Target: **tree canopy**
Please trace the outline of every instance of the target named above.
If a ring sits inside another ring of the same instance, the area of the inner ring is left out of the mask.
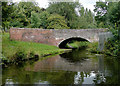
[[[60,14],[51,14],[51,16],[47,19],[48,23],[47,29],[69,29],[69,27],[68,27],[64,17],[59,15]]]
[[[120,2],[96,2],[95,9],[94,10],[96,13],[95,19],[97,23],[98,27],[108,27],[112,25],[113,26],[115,26],[115,22],[117,25],[120,20],[120,16],[119,18],[120,12]]]
[[[96,24],[95,23],[94,16],[91,10],[85,9],[80,3],[76,2],[53,2],[49,3],[49,7],[45,9],[46,8],[40,8],[36,2],[25,2],[13,3],[3,2],[3,7],[2,9],[3,13],[2,11],[3,18],[2,16],[3,26],[4,28],[17,27],[24,28],[22,27],[35,28],[52,29],[64,29],[62,28],[71,29],[79,29],[94,28]]]

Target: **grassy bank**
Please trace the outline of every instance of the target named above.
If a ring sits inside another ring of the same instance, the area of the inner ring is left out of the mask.
[[[54,54],[61,53],[65,51],[64,49],[59,49],[59,48],[55,46],[51,46],[43,44],[30,42],[15,41],[11,41],[9,37],[9,33],[4,33],[2,36],[2,54],[3,54],[2,58],[4,59],[8,59],[10,61],[14,61],[26,59],[32,58],[36,55],[40,57],[41,57]]]
[[[69,44],[68,47],[70,46],[74,48],[81,48],[79,49],[86,48],[89,52],[94,53],[100,53],[98,50],[98,42],[94,42],[92,43],[84,41],[83,42],[81,41],[82,42],[76,41],[74,42]]]
[[[73,41],[75,42],[68,44],[70,45],[66,45],[69,47],[70,46],[74,48],[76,48],[87,47],[89,43],[89,42],[84,41],[78,42],[80,41]]]

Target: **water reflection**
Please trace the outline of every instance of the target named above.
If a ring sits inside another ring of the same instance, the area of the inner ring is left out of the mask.
[[[95,85],[100,84],[118,84],[119,82],[119,78],[118,80],[119,74],[118,63],[119,63],[116,59],[112,59],[105,57],[105,59],[103,55],[91,55],[86,51],[75,50],[75,51],[60,55],[54,56],[50,58],[46,58],[45,60],[34,62],[33,61],[27,62],[23,64],[16,65],[12,65],[7,68],[3,68],[2,72],[3,72],[2,80],[3,84],[63,84],[61,85],[66,84],[64,85],[71,84],[91,84]]]
[[[74,49],[76,50],[73,50],[70,52],[62,54],[60,54],[60,56],[66,59],[70,62],[81,62],[85,60],[86,59],[88,59],[88,55],[86,51],[84,50]]]
[[[96,57],[91,57],[90,59],[90,56],[84,53],[86,52],[84,51],[83,55],[81,54],[83,51],[82,52],[78,50],[71,52],[55,56],[51,58],[47,58],[46,60],[39,61],[34,63],[34,67],[29,67],[31,66],[26,67],[27,72],[28,70],[31,71],[37,71],[35,72],[42,71],[59,71],[57,70],[71,71],[78,72],[78,71],[80,72],[85,71],[83,72],[96,71],[98,70],[98,62]]]

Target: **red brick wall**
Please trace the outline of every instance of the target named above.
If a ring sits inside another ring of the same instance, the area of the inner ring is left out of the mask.
[[[53,45],[57,46],[57,42],[58,43],[54,36],[54,34],[52,30],[37,29],[32,29],[24,28],[26,29],[22,28],[11,28],[10,31],[10,39],[12,40],[25,41],[32,42],[43,43],[44,44]]]

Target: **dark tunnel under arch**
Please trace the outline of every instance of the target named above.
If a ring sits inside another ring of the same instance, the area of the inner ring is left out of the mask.
[[[67,39],[61,42],[58,46],[59,48],[63,49],[67,49],[69,47],[66,47],[66,44],[71,42],[72,41],[85,41],[90,42],[88,40],[80,37],[74,37]]]

